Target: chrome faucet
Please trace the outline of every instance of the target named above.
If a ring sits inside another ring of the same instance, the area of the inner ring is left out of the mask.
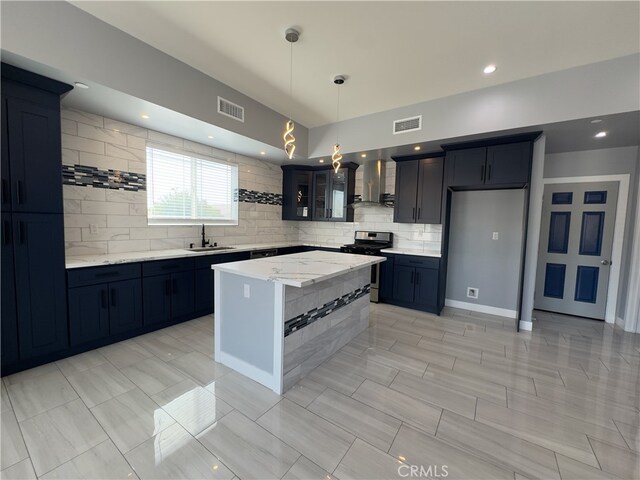
[[[205,240],[205,224],[202,224],[202,229],[201,234],[202,236],[201,245],[203,248],[210,244],[210,240]]]

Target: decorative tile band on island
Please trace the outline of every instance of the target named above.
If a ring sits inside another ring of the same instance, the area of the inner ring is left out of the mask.
[[[303,328],[362,297],[370,293],[370,283],[364,286],[324,304],[320,307],[315,308],[303,314],[297,316],[289,320],[285,321],[284,334],[285,337]]]

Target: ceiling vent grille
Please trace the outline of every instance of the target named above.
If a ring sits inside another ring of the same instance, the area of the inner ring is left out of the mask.
[[[413,117],[397,120],[393,122],[393,134],[407,133],[408,132],[421,130],[422,126],[422,115]]]
[[[244,122],[244,108],[238,105],[223,98],[218,96],[218,113],[232,118],[239,121]]]

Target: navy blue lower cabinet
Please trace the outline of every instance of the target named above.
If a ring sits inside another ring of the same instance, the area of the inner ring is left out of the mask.
[[[386,261],[380,264],[379,289],[379,301],[385,302],[393,298],[394,274],[394,255],[385,255]]]
[[[1,252],[1,300],[1,365],[8,365],[18,360],[18,333],[15,288],[14,263],[13,243],[14,239],[11,215],[2,212],[2,226],[1,239],[2,243]]]
[[[209,268],[195,270],[195,311],[198,316],[202,316],[213,313],[214,309],[214,299],[213,295],[214,283],[214,271]]]
[[[134,331],[142,327],[142,291],[140,279],[132,279],[123,281],[113,282],[108,285],[109,289],[109,329],[111,335]]]
[[[394,300],[402,302],[414,302],[414,288],[415,268],[407,266],[395,266],[394,271]]]
[[[433,309],[437,308],[438,300],[438,292],[439,270],[427,268],[415,268],[415,302]]]
[[[174,320],[182,320],[192,317],[195,310],[194,281],[194,271],[190,270],[185,272],[171,273],[171,318]]]
[[[150,325],[166,323],[170,321],[171,317],[171,293],[172,295],[171,274],[148,277],[143,278],[143,296],[144,326]]]
[[[15,279],[20,361],[65,349],[69,344],[68,332],[63,221],[61,214],[47,214],[13,213]]]
[[[109,310],[108,285],[104,284],[99,284],[73,288],[69,289],[68,299],[69,303],[69,317],[70,343],[72,347],[103,338],[109,336]]]

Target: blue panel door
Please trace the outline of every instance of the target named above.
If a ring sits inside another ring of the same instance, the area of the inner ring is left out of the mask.
[[[618,182],[595,182],[591,183],[561,184],[546,185],[544,193],[539,256],[536,284],[535,308],[579,316],[600,319],[605,318],[613,242],[613,238],[618,192]]]

